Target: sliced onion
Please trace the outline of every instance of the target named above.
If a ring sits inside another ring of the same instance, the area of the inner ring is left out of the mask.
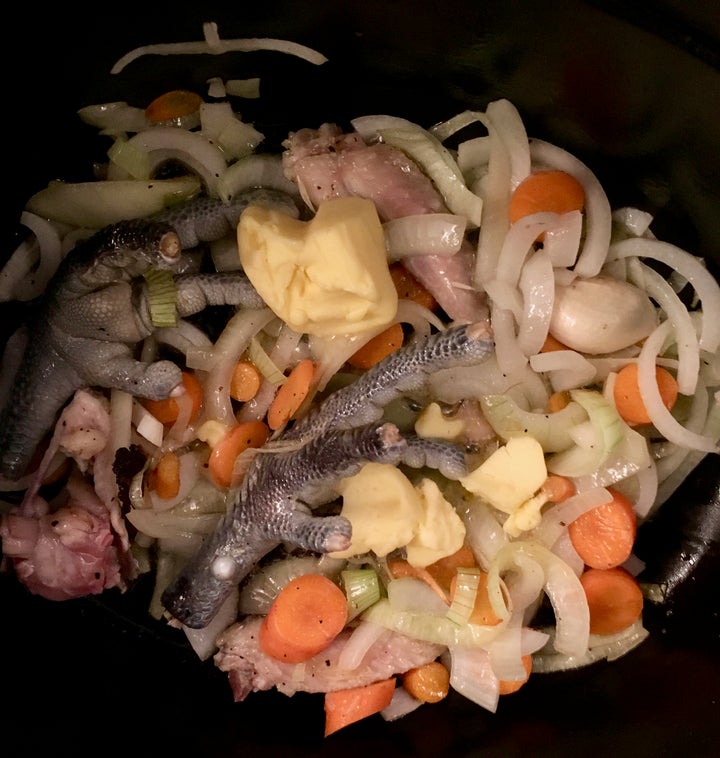
[[[388,634],[388,630],[383,626],[366,621],[361,621],[353,630],[349,638],[342,648],[337,661],[338,668],[344,670],[351,671],[360,666],[368,650],[384,636]]]
[[[540,374],[548,374],[554,392],[560,392],[583,387],[594,382],[596,371],[594,365],[581,354],[572,350],[557,350],[533,355],[529,358],[531,369]]]
[[[94,104],[79,109],[78,114],[82,121],[100,129],[100,134],[115,137],[130,132],[138,132],[150,126],[149,122],[143,109],[129,105],[125,102],[110,102],[101,104]]]
[[[20,219],[20,223],[28,228],[34,234],[40,249],[40,256],[38,265],[32,276],[27,279],[25,284],[32,286],[33,297],[40,295],[45,289],[49,281],[56,271],[63,257],[60,237],[55,226],[45,219],[28,211],[22,211]]]
[[[120,58],[111,69],[111,74],[118,74],[128,65],[139,58],[148,55],[223,54],[227,52],[249,52],[263,50],[274,51],[296,56],[316,65],[324,63],[328,60],[324,55],[306,46],[289,41],[269,38],[245,38],[224,40],[219,38],[216,22],[203,23],[204,41],[171,43],[161,43],[141,46],[130,51]]]
[[[531,140],[530,151],[533,162],[548,167],[565,171],[575,177],[582,184],[585,194],[585,239],[574,270],[578,276],[593,277],[599,273],[606,259],[612,231],[611,210],[607,197],[600,183],[592,172],[577,158],[561,148],[541,140]]]
[[[397,686],[394,691],[392,699],[389,705],[379,713],[385,721],[391,722],[403,717],[414,711],[421,706],[423,702],[415,698],[402,686]]]
[[[219,196],[219,182],[227,167],[227,162],[220,148],[213,144],[202,134],[171,126],[158,126],[143,131],[130,138],[128,145],[147,152],[149,161],[149,170],[151,174],[160,164],[169,160],[175,160],[186,165],[201,177],[210,195]],[[112,161],[109,166],[108,175],[109,180],[126,178],[113,169]],[[228,200],[227,196],[221,199]]]
[[[452,647],[449,652],[450,664],[450,686],[455,690],[473,702],[491,712],[496,713],[499,697],[499,680],[494,674],[487,650]]]
[[[631,238],[614,244],[610,247],[608,255],[609,260],[632,256],[649,258],[666,264],[683,276],[694,288],[702,305],[702,326],[700,338],[700,348],[714,354],[720,346],[720,287],[712,275],[698,258],[670,243],[644,238]]]
[[[414,255],[452,255],[459,251],[464,239],[467,220],[463,216],[441,213],[429,213],[406,216],[391,220],[383,224],[389,260],[395,260]]]
[[[550,550],[563,533],[567,530],[567,526],[584,513],[612,500],[612,495],[604,487],[596,487],[579,493],[569,498],[563,502],[550,507],[543,513],[541,523],[533,532],[533,537]]]
[[[200,659],[204,661],[210,658],[218,648],[216,641],[219,635],[237,619],[238,593],[235,589],[222,604],[215,615],[207,626],[201,629],[195,629],[183,625],[183,630],[191,646]]]
[[[222,173],[217,184],[217,190],[220,197],[226,201],[250,189],[261,187],[278,190],[297,198],[299,194],[297,185],[289,180],[284,173],[280,156],[262,153],[251,155],[241,158],[233,163]]]
[[[550,257],[554,267],[568,267],[575,264],[580,247],[583,222],[582,212],[576,210],[561,215],[555,224],[545,230],[543,242],[543,248]]]
[[[503,547],[508,544],[509,538],[489,507],[477,497],[455,505],[466,527],[466,541],[481,566],[486,570]]]
[[[519,286],[523,296],[524,305],[522,318],[518,330],[518,346],[527,357],[539,353],[547,337],[553,307],[555,282],[552,261],[546,252],[540,250],[532,255],[524,266],[520,276]]]
[[[191,197],[200,190],[200,182],[196,176],[186,176],[178,178],[148,181],[131,179],[71,183],[52,181],[48,186],[31,197],[26,205],[27,210],[43,217],[74,226],[96,229],[121,221],[145,217],[157,213],[172,204]]]

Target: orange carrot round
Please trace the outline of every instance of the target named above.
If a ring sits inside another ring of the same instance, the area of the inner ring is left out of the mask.
[[[509,206],[509,214],[510,222],[514,223],[520,219],[538,212],[554,212],[560,214],[576,210],[583,210],[585,199],[584,189],[578,180],[566,172],[558,170],[536,171],[524,179],[512,193]]]
[[[638,368],[636,363],[630,363],[623,367],[617,374],[614,387],[614,401],[618,413],[628,424],[635,425],[652,423],[641,395],[638,380]],[[655,372],[658,389],[664,405],[670,410],[674,405],[678,396],[678,385],[674,376],[663,367],[657,366]]]
[[[283,384],[279,388],[268,409],[267,418],[270,429],[277,430],[290,420],[300,407],[308,395],[312,386],[317,368],[311,359],[303,359],[293,368]]]
[[[499,680],[499,695],[506,695],[511,694],[519,690],[528,680],[532,670],[532,655],[525,655],[521,659],[526,672],[526,677],[522,680]]]
[[[432,311],[437,307],[437,302],[434,297],[416,277],[400,262],[395,262],[389,268],[390,274],[396,289],[399,299],[407,299],[419,304]]]
[[[180,460],[176,453],[169,452],[161,457],[152,473],[152,487],[161,499],[170,499],[177,496],[180,488]]]
[[[557,475],[549,475],[542,486],[541,490],[548,498],[549,502],[558,504],[572,497],[576,492],[576,488],[573,482],[569,479],[565,477]]]
[[[325,737],[351,724],[378,713],[390,705],[395,690],[396,682],[395,677],[358,687],[327,692],[324,699],[325,721]]]
[[[154,99],[145,109],[145,114],[149,121],[156,124],[174,120],[190,115],[198,111],[203,101],[201,96],[191,91],[179,89],[167,92]]]
[[[177,420],[179,412],[178,402],[172,396],[163,400],[156,401],[148,400],[142,401],[145,408],[163,424],[173,424]],[[182,374],[182,384],[185,390],[191,397],[192,402],[191,421],[197,417],[201,406],[203,395],[202,387],[196,376],[192,372],[184,371]]]
[[[456,575],[458,568],[472,568],[478,565],[472,550],[467,544],[463,544],[455,553],[444,557],[428,565],[426,568],[429,574],[444,588],[449,590],[451,583]]]
[[[436,703],[444,699],[449,694],[449,684],[450,676],[447,667],[436,660],[414,668],[402,674],[401,678],[403,685],[407,692],[417,700],[426,703]]]
[[[550,334],[549,333],[546,337],[544,342],[539,351],[542,353],[557,351],[567,350],[569,349],[566,345],[562,343]]]
[[[262,375],[256,366],[251,362],[247,360],[239,360],[235,367],[231,378],[230,393],[231,397],[240,402],[247,402],[253,399],[259,390],[262,380]]]
[[[612,501],[596,507],[584,513],[568,525],[568,532],[574,548],[587,566],[599,569],[608,569],[622,564],[631,554],[637,532],[637,519],[631,501],[618,491],[608,488],[612,496]]]
[[[308,660],[324,650],[342,630],[347,622],[348,614],[347,598],[343,592],[333,581],[321,574],[304,574],[291,581],[278,593],[261,625],[259,637],[260,648],[268,656],[287,663],[300,663]]]
[[[618,632],[628,627],[641,616],[643,605],[643,596],[639,584],[630,573],[619,567],[608,569],[588,569],[579,577],[586,595],[589,608],[591,633],[604,635]]]
[[[347,361],[351,366],[361,369],[369,369],[394,352],[402,346],[404,337],[403,329],[401,323],[395,323],[371,339],[354,353]]]
[[[233,471],[237,457],[246,449],[262,447],[269,438],[270,430],[264,422],[257,420],[242,423],[232,428],[212,449],[208,461],[208,469],[215,483],[224,488],[230,487],[233,482]]]

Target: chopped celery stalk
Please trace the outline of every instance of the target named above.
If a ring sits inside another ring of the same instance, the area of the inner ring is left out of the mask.
[[[148,295],[151,318],[154,327],[173,327],[177,325],[176,301],[177,293],[174,278],[170,271],[159,269],[151,269],[144,276],[148,289]]]
[[[567,477],[575,477],[591,475],[598,469],[623,439],[625,426],[614,407],[598,391],[577,389],[570,391],[571,399],[583,407],[587,413],[594,433],[593,443],[587,446],[576,445],[550,457],[547,462],[548,472]]]
[[[480,575],[479,569],[474,567],[460,567],[457,569],[455,589],[451,605],[447,613],[447,618],[453,622],[460,625],[468,623],[473,612],[478,590]]]
[[[135,179],[146,180],[150,178],[150,163],[148,153],[140,149],[134,144],[123,138],[118,138],[109,149],[107,154],[110,160],[129,174],[129,176]]]
[[[277,386],[283,384],[286,378],[262,347],[257,338],[253,337],[250,341],[248,349],[249,357],[251,361],[268,381]]]
[[[377,574],[373,569],[350,569],[340,572],[348,601],[349,619],[354,618],[375,603],[380,599],[380,585]]]

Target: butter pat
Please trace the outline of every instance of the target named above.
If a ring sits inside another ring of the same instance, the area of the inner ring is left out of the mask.
[[[296,331],[317,336],[352,335],[382,328],[391,323],[397,312],[397,294],[389,272],[383,229],[373,202],[362,198],[349,197],[331,199],[321,203],[314,218],[307,222],[298,220],[280,211],[251,205],[241,216],[237,230],[240,259],[245,273],[270,308]]]
[[[330,553],[331,557],[344,558],[372,551],[381,558],[399,547],[406,545],[413,537],[417,526],[423,517],[420,500],[411,482],[395,466],[371,462],[365,465],[358,474],[342,480],[338,488],[343,498],[342,515],[349,520],[352,526],[352,544],[347,550]]]
[[[432,438],[454,441],[460,438],[464,431],[465,425],[463,421],[459,419],[453,419],[445,417],[438,403],[430,403],[417,418],[414,428],[419,437]]]
[[[440,559],[456,552],[462,547],[466,532],[465,525],[451,504],[445,499],[436,483],[429,479],[423,479],[416,488],[422,507],[422,517],[416,528],[416,533],[407,545],[407,559],[410,564],[417,567],[424,567]]]
[[[496,451],[477,468],[461,480],[461,484],[470,492],[480,496],[494,507],[510,515],[520,506],[535,495],[547,478],[547,472],[543,450],[539,442],[531,437],[517,437],[511,439]]]

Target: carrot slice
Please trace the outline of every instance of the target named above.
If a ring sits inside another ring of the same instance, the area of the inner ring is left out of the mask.
[[[369,369],[400,348],[403,343],[404,335],[401,323],[395,323],[371,339],[348,359],[348,363],[355,368],[364,369]]]
[[[541,490],[548,498],[549,502],[556,503],[561,503],[576,494],[576,488],[573,482],[569,479],[565,477],[557,475],[549,475],[542,486]]]
[[[532,655],[526,655],[521,658],[523,664],[526,672],[526,677],[522,680],[499,680],[499,695],[506,695],[511,694],[519,690],[528,680],[532,670]]]
[[[586,594],[590,616],[590,633],[595,634],[610,634],[618,632],[628,627],[641,616],[643,605],[643,595],[638,583],[630,573],[619,567],[608,569],[587,569],[580,577],[580,581]]]
[[[584,189],[578,180],[569,173],[559,170],[549,170],[532,173],[519,184],[511,196],[509,207],[509,215],[511,223],[534,213],[545,212],[565,213],[575,210],[583,210],[585,199]]]
[[[150,485],[161,499],[170,499],[177,496],[180,488],[180,458],[173,452],[169,452],[161,457],[151,475]]]
[[[409,562],[403,559],[393,559],[388,561],[388,571],[393,578],[399,578],[410,577],[419,579],[425,581],[446,604],[450,605],[448,594],[426,568],[412,566]]]
[[[569,537],[575,549],[586,565],[598,569],[609,569],[623,563],[631,554],[637,532],[637,519],[631,501],[618,491],[608,488],[612,496],[612,501],[596,507],[584,513],[568,525]]]
[[[269,428],[275,431],[288,422],[300,407],[309,393],[316,374],[316,367],[311,359],[303,359],[294,367],[283,384],[279,388],[269,407],[267,415]]]
[[[342,630],[347,622],[348,614],[347,598],[342,590],[326,576],[319,574],[304,574],[291,581],[278,593],[261,625],[259,637],[260,648],[268,656],[287,663],[300,663],[308,660],[325,649]]]
[[[540,349],[541,353],[557,351],[568,350],[569,348],[551,335],[549,333]]]
[[[614,387],[614,401],[618,413],[628,424],[635,425],[652,423],[640,392],[638,380],[638,368],[636,363],[630,363],[623,367],[617,374]],[[678,396],[678,385],[674,376],[663,367],[657,366],[655,373],[658,389],[664,405],[670,410],[674,405]]]
[[[390,274],[399,298],[404,299],[408,299],[423,306],[432,311],[437,307],[437,302],[432,294],[425,287],[402,263],[396,262],[389,267]]]
[[[178,417],[179,413],[179,407],[177,402],[173,396],[159,401],[147,400],[142,401],[145,408],[163,424],[174,424]],[[202,387],[198,379],[193,373],[186,371],[182,373],[182,384],[186,392],[190,395],[192,402],[192,408],[190,421],[194,420],[197,416],[201,406],[203,395]]]
[[[230,487],[233,482],[233,471],[237,457],[245,450],[249,448],[259,448],[269,439],[270,431],[267,425],[263,421],[256,420],[242,423],[232,428],[212,449],[208,461],[208,469],[215,483],[224,488]]]
[[[149,121],[156,124],[174,120],[190,115],[198,111],[203,101],[202,97],[194,92],[180,89],[167,92],[154,99],[145,109],[145,114]]]
[[[451,584],[457,573],[458,568],[474,568],[477,564],[474,553],[470,547],[464,544],[454,553],[438,560],[426,567],[429,574],[445,589],[449,591]]]
[[[247,402],[253,399],[259,390],[262,380],[262,376],[258,368],[251,362],[247,360],[239,360],[235,367],[231,378],[230,393],[231,397],[240,402]]]
[[[548,401],[548,409],[550,413],[554,413],[564,409],[569,403],[571,399],[570,395],[568,391],[559,391],[551,394]]]
[[[402,674],[401,679],[405,690],[417,700],[427,703],[436,703],[444,699],[449,694],[449,684],[450,676],[447,667],[439,661],[435,660],[412,669]]]
[[[396,682],[395,677],[365,685],[348,689],[326,692],[324,701],[325,719],[325,737],[351,724],[380,712],[390,704],[395,690]]]

